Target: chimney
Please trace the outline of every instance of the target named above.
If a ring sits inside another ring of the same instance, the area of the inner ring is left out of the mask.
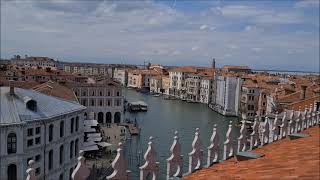
[[[306,94],[306,90],[307,86],[303,85],[301,85],[301,91],[300,98],[301,100],[305,99]]]
[[[14,90],[15,92],[14,82],[15,81],[11,80],[9,82],[10,91],[10,95],[14,95],[15,94]]]
[[[215,58],[213,58],[212,63],[212,68],[215,69],[216,67],[215,62]]]

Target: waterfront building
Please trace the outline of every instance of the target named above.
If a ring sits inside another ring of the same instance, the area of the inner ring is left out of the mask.
[[[94,81],[93,79],[88,83],[72,83],[68,84],[73,90],[78,100],[82,105],[87,107],[85,114],[85,119],[87,119],[90,112],[94,112],[94,119],[97,119],[99,123],[123,123],[124,101],[124,97],[122,93],[122,87],[120,83],[115,81],[111,79],[106,79],[98,81]]]
[[[256,115],[257,114],[260,95],[260,88],[259,88],[257,83],[255,83],[250,80],[247,80],[243,82],[241,90],[241,101],[240,108],[241,118],[245,120],[254,120],[254,119]]]
[[[212,101],[211,97],[212,99],[212,89],[213,81],[213,77],[204,77],[201,79],[200,86],[200,102],[206,104],[210,104],[208,103]]]
[[[214,78],[213,94],[212,103],[208,106],[217,112],[223,115],[228,116],[238,116],[239,114],[240,101],[241,91],[241,86],[242,82],[241,78],[232,76],[225,76],[215,75]]]
[[[115,67],[113,74],[113,78],[117,81],[121,83],[122,85],[126,87],[128,83],[128,71],[126,69],[116,68]]]
[[[167,95],[169,95],[170,81],[170,80],[169,76],[162,76],[162,85],[163,93]]]
[[[135,69],[133,70],[129,70],[128,75],[128,87],[139,88],[139,89],[144,88],[150,88],[150,79],[153,77],[161,74],[161,72],[158,72],[154,70],[144,69]]]
[[[261,117],[265,117],[266,116],[267,108],[267,97],[269,93],[270,92],[266,89],[260,89],[259,99],[258,104],[258,108],[257,115]]]
[[[184,96],[186,100],[194,102],[200,102],[200,91],[201,75],[195,74],[189,74],[187,78],[185,79],[186,95]]]
[[[48,57],[43,57],[29,56],[25,55],[24,59],[23,57],[22,59],[20,55],[15,55],[11,60],[11,64],[21,66],[27,66],[29,67],[36,66],[44,68],[48,68],[56,69],[57,67],[57,63],[55,60]]]
[[[163,93],[164,91],[162,85],[162,78],[159,74],[159,76],[155,76],[151,77],[150,82],[150,92],[155,93]]]
[[[179,67],[177,68],[169,69],[169,75],[170,81],[169,94],[176,97],[184,99],[182,98],[184,97],[186,90],[185,83],[185,79],[186,79],[188,74],[190,73],[194,73],[196,72],[196,68],[194,67]]]
[[[0,126],[0,140],[1,144],[0,149],[0,169],[1,179],[26,179],[26,175],[25,170],[27,169],[29,160],[35,160],[34,168],[37,179],[70,179],[72,172],[76,165],[78,153],[82,146],[83,138],[83,114],[85,107],[76,102],[64,100],[56,97],[50,96],[31,90],[16,88],[11,83],[10,87],[0,87],[0,101],[1,105]]]

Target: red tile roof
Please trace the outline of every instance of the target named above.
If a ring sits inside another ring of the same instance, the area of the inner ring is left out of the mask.
[[[275,142],[254,150],[256,152],[262,153],[266,156],[262,157],[262,158],[238,162],[233,158],[194,173],[183,178],[186,180],[214,180],[219,179],[223,180],[228,179],[268,179],[272,180],[279,179],[320,179],[320,159],[319,126],[316,126],[302,132],[305,133],[310,134],[310,137],[293,140],[286,139]]]

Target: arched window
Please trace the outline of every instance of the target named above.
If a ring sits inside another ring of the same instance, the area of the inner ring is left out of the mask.
[[[121,119],[121,113],[120,112],[116,112],[114,116],[114,123],[120,123]]]
[[[64,121],[61,121],[60,124],[60,137],[63,137],[64,135]]]
[[[74,118],[71,118],[71,123],[70,127],[71,125],[70,129],[70,133],[73,133],[74,129]]]
[[[77,116],[76,119],[76,126],[75,131],[78,131],[79,127],[79,116]]]
[[[64,147],[65,146],[61,145],[59,151],[59,161],[60,165],[63,163],[64,159]]]
[[[8,133],[7,140],[7,153],[9,154],[16,153],[17,147],[17,143],[16,134],[14,133],[10,133],[9,135]]]
[[[53,167],[53,150],[50,150],[48,156],[48,160],[49,160],[48,164],[48,168],[50,171]]]
[[[99,93],[100,96],[103,96],[103,94],[101,90]]]
[[[87,116],[88,116],[86,112],[84,114],[84,119],[87,120]]]
[[[103,123],[103,112],[99,112],[98,115],[98,123]]]
[[[120,92],[118,90],[117,92],[117,96],[120,96]]]
[[[75,141],[75,156],[78,156],[79,150],[79,141],[77,138]]]
[[[54,128],[53,124],[50,124],[49,129],[49,142],[51,142],[53,138],[53,126]]]
[[[111,112],[107,112],[106,115],[106,123],[112,123],[112,116]]]
[[[95,106],[95,102],[94,99],[91,99],[91,106]]]
[[[91,94],[93,96],[95,96],[95,91],[93,90]]]
[[[17,168],[15,164],[10,164],[8,167],[7,171],[8,179],[9,180],[17,180]]]
[[[73,155],[74,147],[74,143],[72,140],[70,143],[70,159],[72,159]]]
[[[103,100],[100,100],[99,102],[99,106],[103,106]]]
[[[111,92],[109,90],[107,94],[109,95],[107,96],[111,96]]]

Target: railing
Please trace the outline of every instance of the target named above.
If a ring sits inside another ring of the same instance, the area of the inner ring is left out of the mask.
[[[320,110],[316,111],[312,106],[304,111],[284,111],[282,118],[276,114],[270,128],[268,117],[265,118],[265,122],[260,126],[259,118],[257,115],[252,126],[252,132],[248,134],[246,127],[245,121],[243,121],[240,130],[240,135],[238,138],[232,137],[233,128],[230,122],[226,135],[226,139],[223,143],[223,153],[219,154],[220,139],[217,132],[217,125],[214,125],[212,135],[210,139],[210,143],[207,148],[206,167],[214,166],[213,164],[218,163],[221,156],[222,156],[222,161],[230,158],[240,152],[246,151],[250,151],[254,149],[284,138],[291,134],[297,133],[303,130],[311,127],[320,124]],[[190,174],[202,168],[203,154],[204,154],[202,148],[201,150],[200,131],[197,127],[192,144],[192,150],[188,155],[188,169],[187,173],[183,174],[183,160],[181,152],[181,146],[179,140],[178,131],[175,132],[172,145],[170,148],[170,155],[167,161],[167,169],[166,178],[179,177]],[[157,161],[157,155],[152,136],[150,138],[148,144],[148,149],[144,155],[145,163],[139,167],[140,171],[140,180],[145,180],[150,174],[153,179],[157,179],[159,175],[160,167]],[[125,180],[130,179],[130,172],[132,171],[127,170],[127,162],[125,159],[123,152],[122,144],[120,142],[116,156],[112,163],[113,173],[106,178],[112,180],[118,179]],[[77,167],[72,174],[72,178],[75,180],[84,180],[89,176],[88,169],[84,163],[84,158],[80,153],[79,161]],[[32,168],[32,163],[30,163],[30,167],[27,171],[28,175],[27,179],[30,180],[34,175]],[[235,140],[237,143],[237,149],[234,149],[233,144]]]

